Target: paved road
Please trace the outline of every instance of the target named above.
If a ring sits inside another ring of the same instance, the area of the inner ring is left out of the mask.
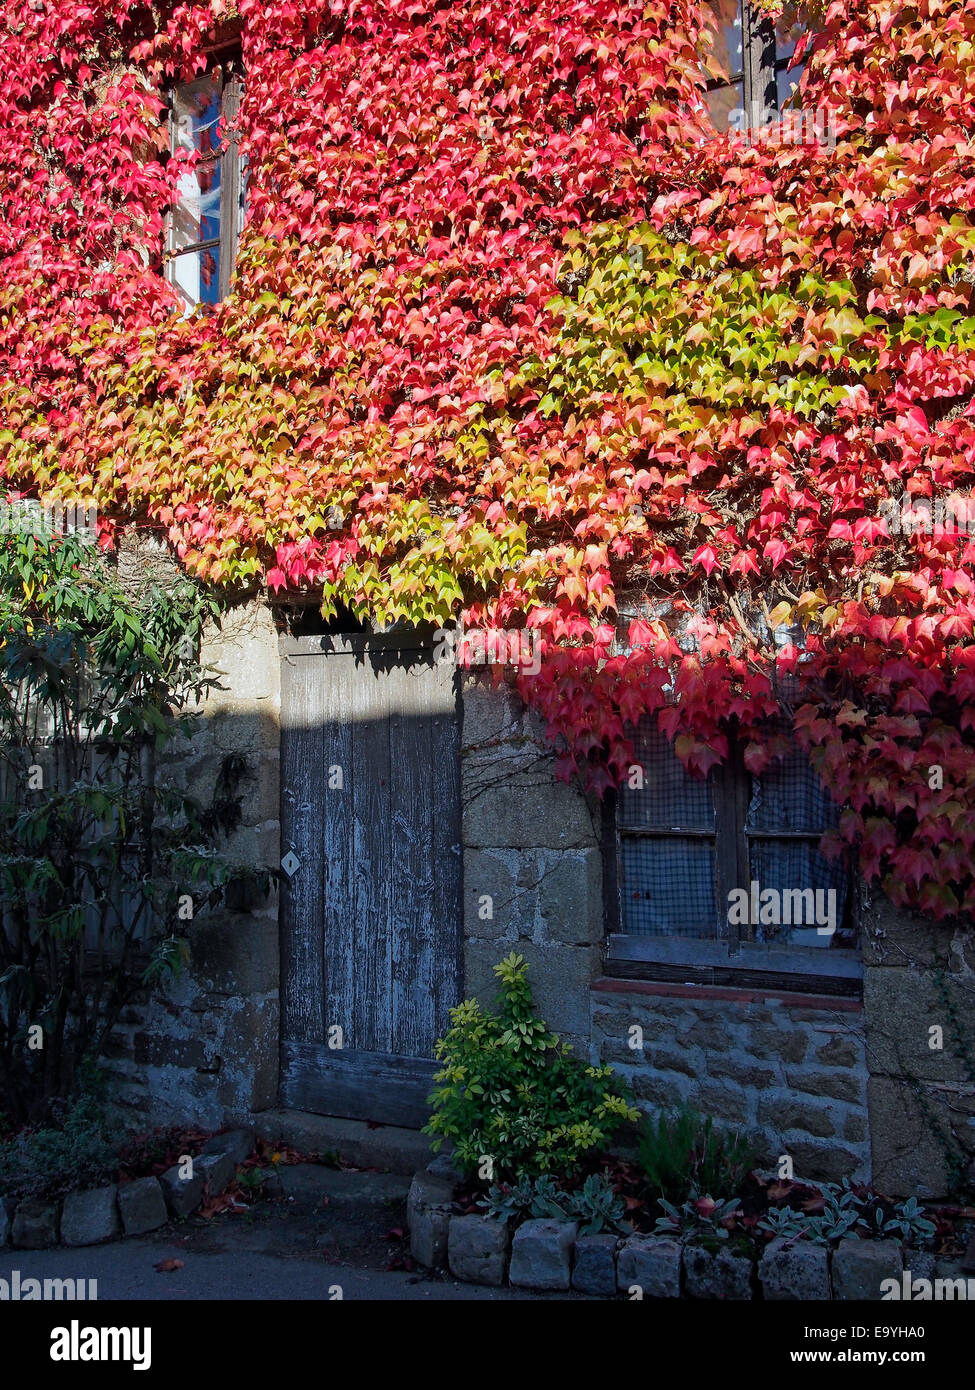
[[[327,1300],[334,1285],[340,1285],[345,1300],[396,1301],[437,1301],[470,1300],[488,1301],[556,1299],[560,1296],[479,1287],[407,1273],[348,1268],[303,1258],[286,1258],[248,1249],[196,1253],[175,1242],[134,1239],[80,1250],[17,1251],[5,1250],[0,1254],[0,1277],[10,1282],[12,1270],[19,1270],[20,1277],[96,1279],[98,1300]],[[158,1273],[153,1266],[166,1257],[183,1260],[184,1267],[171,1273]],[[232,1236],[224,1244],[233,1247]]]

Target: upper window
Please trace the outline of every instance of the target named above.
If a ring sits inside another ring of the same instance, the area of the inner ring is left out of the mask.
[[[204,76],[175,88],[171,96],[171,142],[173,151],[184,149],[198,152],[194,168],[182,176],[170,221],[167,254],[167,273],[189,310],[199,304],[215,304],[227,295],[244,211],[245,186],[234,125],[241,95],[239,63],[228,58]]]
[[[798,18],[799,4],[786,3],[777,22],[761,16],[747,0],[706,0],[717,21],[713,52],[726,76],[709,81],[707,102],[714,125],[721,131],[744,126],[756,128],[768,123],[783,106],[798,85],[804,65],[788,66],[805,26]]]

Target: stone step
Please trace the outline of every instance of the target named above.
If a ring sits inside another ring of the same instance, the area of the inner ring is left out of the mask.
[[[434,1158],[428,1137],[414,1130],[390,1126],[371,1127],[367,1122],[326,1116],[286,1109],[274,1109],[254,1114],[249,1122],[258,1137],[273,1143],[283,1143],[304,1154],[336,1152],[359,1167],[373,1167],[410,1177]]]
[[[329,1209],[349,1208],[382,1207],[405,1201],[410,1187],[410,1180],[401,1175],[386,1173],[336,1169],[321,1164],[280,1165],[279,1176],[284,1196],[299,1203],[317,1206],[326,1198]]]

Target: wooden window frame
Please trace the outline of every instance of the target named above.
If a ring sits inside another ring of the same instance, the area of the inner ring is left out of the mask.
[[[745,113],[779,110],[777,79],[779,72],[786,70],[791,62],[791,56],[780,58],[776,56],[775,24],[769,17],[758,14],[750,0],[741,0],[742,18],[742,70],[730,73],[727,79],[713,78],[708,81],[706,89],[709,94],[742,83],[742,100]]]
[[[819,832],[745,831],[753,781],[744,765],[742,744],[731,734],[728,761],[715,769],[713,777],[714,829],[705,831],[655,827],[619,827],[619,795],[613,790],[604,798],[602,812],[602,851],[604,878],[605,940],[604,973],[611,978],[776,989],[859,998],[862,993],[862,959],[857,949],[764,943],[746,939],[721,911],[732,890],[750,886],[749,840],[802,840],[815,844],[821,837]],[[715,893],[718,910],[715,936],[698,938],[630,935],[622,931],[622,840],[640,836],[683,839],[707,838],[715,846]],[[856,930],[858,916],[855,865],[851,867],[842,926]]]
[[[221,148],[217,157],[220,169],[220,234],[178,249],[172,246],[173,213],[168,216],[164,258],[166,277],[176,288],[175,269],[178,259],[212,248],[218,248],[217,303],[229,295],[243,221],[242,192],[243,176],[236,125],[243,89],[243,71],[240,42],[236,37],[208,50],[208,65],[196,80],[220,71],[220,119],[222,127]],[[174,150],[176,97],[181,87],[192,84],[179,82],[168,89],[169,119],[168,123],[170,151]],[[191,312],[207,301],[197,300],[195,304],[187,304],[187,311]]]

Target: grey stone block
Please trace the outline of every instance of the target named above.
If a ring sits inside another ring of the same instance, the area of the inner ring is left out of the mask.
[[[418,1263],[429,1268],[442,1268],[446,1266],[449,1227],[454,1186],[454,1179],[438,1176],[427,1170],[416,1175],[411,1186],[407,1203],[407,1223],[410,1231],[411,1253]]]
[[[935,972],[885,966],[864,968],[864,1008],[869,1028],[871,1072],[895,1077],[909,1075],[919,1080],[940,1084],[967,1081],[966,1064],[960,1051],[947,1045],[943,1049],[930,1048],[930,1025],[944,1020],[947,1008],[952,1007],[967,1048],[975,1044],[975,1025],[970,1004],[970,986],[964,979],[953,976],[950,970],[935,978]]]
[[[932,1088],[919,1098],[911,1083],[902,1077],[870,1076],[867,1089],[870,1133],[873,1158],[873,1183],[877,1189],[893,1197],[916,1195],[921,1199],[946,1197],[952,1187],[946,1148],[939,1135],[933,1131],[929,1116],[931,1110],[938,1115],[943,1102],[943,1093]]]
[[[224,1191],[234,1176],[236,1169],[236,1164],[231,1154],[227,1152],[214,1152],[209,1154],[203,1153],[195,1160],[194,1169],[201,1174],[207,1184],[209,1196],[218,1195]]]
[[[617,1288],[626,1294],[635,1286],[641,1289],[643,1298],[680,1298],[681,1250],[679,1244],[669,1239],[644,1235],[633,1235],[628,1238],[619,1251],[617,1265]]]
[[[903,1268],[902,1248],[896,1242],[880,1240],[872,1241],[849,1237],[842,1239],[832,1256],[832,1285],[834,1298],[840,1300],[879,1300],[881,1296],[880,1285],[884,1279],[894,1278],[900,1281]]]
[[[583,944],[600,941],[603,927],[602,872],[601,854],[597,848],[562,852],[547,864],[541,876],[538,888],[539,910],[549,938],[568,944]]]
[[[802,1241],[791,1241],[777,1237],[766,1248],[759,1262],[758,1271],[765,1299],[769,1301],[808,1300],[830,1299],[830,1288],[827,1249]]]
[[[180,1178],[180,1165],[176,1164],[160,1176],[160,1181],[170,1214],[176,1217],[185,1217],[197,1209],[202,1201],[204,1185],[204,1176],[195,1160],[192,1176],[187,1178]]]
[[[448,1235],[448,1267],[454,1276],[464,1282],[495,1286],[502,1286],[504,1280],[510,1243],[510,1234],[507,1224],[490,1217],[470,1216],[455,1216],[450,1219]]]
[[[578,1229],[577,1223],[546,1219],[534,1219],[524,1222],[516,1232],[512,1242],[509,1281],[514,1286],[548,1290],[567,1290],[570,1286],[572,1249]]]
[[[70,1194],[65,1198],[62,1211],[60,1231],[62,1244],[72,1246],[86,1246],[101,1243],[117,1236],[121,1229],[116,1199],[117,1189],[114,1185]]]
[[[216,1154],[228,1154],[235,1166],[245,1161],[254,1151],[255,1143],[253,1131],[246,1129],[235,1129],[212,1137],[204,1146],[201,1152],[201,1157]]]
[[[686,1246],[684,1252],[685,1285],[687,1293],[692,1298],[734,1301],[749,1300],[753,1295],[753,1264],[750,1257],[723,1249],[714,1253],[699,1246]]]
[[[167,1209],[162,1187],[156,1178],[150,1176],[133,1181],[120,1187],[118,1191],[118,1205],[125,1236],[135,1236],[155,1230],[167,1222]]]
[[[936,1275],[936,1256],[932,1253],[909,1249],[904,1249],[904,1259],[905,1267],[912,1279],[926,1279],[932,1282]]]
[[[29,1199],[19,1203],[14,1214],[12,1226],[12,1245],[22,1249],[40,1249],[53,1247],[58,1244],[59,1204],[36,1199]]]
[[[575,1243],[571,1283],[574,1289],[587,1294],[599,1296],[614,1296],[617,1291],[616,1251],[618,1243],[617,1236],[610,1234],[578,1236]]]
[[[426,1167],[425,1172],[431,1176],[455,1184],[459,1181],[461,1175],[455,1165],[453,1154],[449,1152],[441,1152]]]
[[[476,848],[509,847],[567,849],[593,846],[597,843],[589,810],[584,797],[577,788],[542,773],[527,777],[499,777],[499,773],[511,771],[503,763],[497,768],[479,769],[486,774],[479,794],[470,795],[465,802],[463,817],[464,844]]]

